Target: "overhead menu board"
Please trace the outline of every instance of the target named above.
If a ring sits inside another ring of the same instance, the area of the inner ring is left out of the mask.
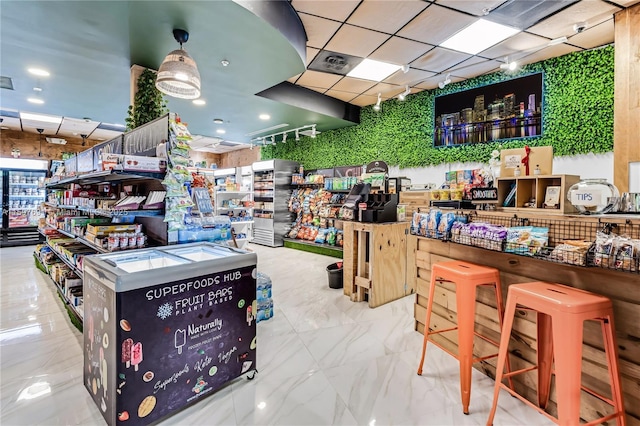
[[[124,136],[120,135],[115,138],[98,144],[93,147],[93,156],[94,170],[103,170],[102,163],[102,154],[122,154],[122,145],[123,137]]]
[[[133,131],[123,135],[122,153],[126,155],[135,155],[140,156],[155,157],[158,145],[167,142],[169,125],[169,116],[167,115],[137,128]]]
[[[77,154],[77,172],[80,173],[90,172],[94,170],[94,153],[92,148],[84,151]]]

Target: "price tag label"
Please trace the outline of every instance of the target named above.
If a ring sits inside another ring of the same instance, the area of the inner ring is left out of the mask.
[[[571,193],[571,203],[575,206],[594,206],[606,204],[608,200],[604,200],[602,191],[598,190],[582,189],[584,190],[576,190]]]

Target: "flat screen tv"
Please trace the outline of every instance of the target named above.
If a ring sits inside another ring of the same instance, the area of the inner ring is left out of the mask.
[[[434,147],[447,147],[490,142],[507,139],[542,136],[542,100],[543,76],[541,72],[472,89],[435,97],[435,111]]]

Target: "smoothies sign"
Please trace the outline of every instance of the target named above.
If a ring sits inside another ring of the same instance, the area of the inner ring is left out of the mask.
[[[149,424],[209,395],[225,383],[256,367],[255,315],[257,311],[255,283],[256,269],[252,266],[162,284],[116,294],[120,312],[111,314],[115,317],[112,343],[116,352],[115,366],[106,366],[117,370],[116,382],[108,385],[117,390],[115,411],[117,415],[116,424]]]

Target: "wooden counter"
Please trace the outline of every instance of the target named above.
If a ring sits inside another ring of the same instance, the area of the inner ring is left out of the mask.
[[[503,294],[506,300],[508,285],[536,281],[548,281],[572,286],[609,297],[613,301],[620,367],[628,425],[640,425],[640,274],[593,267],[584,267],[562,264],[516,255],[410,235],[408,244],[417,246],[415,265],[411,265],[408,274],[414,274],[417,279],[416,302],[414,312],[416,330],[423,333],[429,289],[431,265],[440,261],[463,260],[496,268],[501,272]],[[606,395],[610,395],[600,324],[590,321],[585,323],[582,384]],[[517,369],[532,366],[536,358],[536,336],[535,313],[519,310],[514,325],[514,331],[510,345],[512,368]],[[435,330],[449,328],[456,322],[455,285],[440,282],[436,290],[430,327]],[[500,329],[498,324],[494,293],[488,288],[479,288],[477,293],[476,318],[476,330],[493,338],[499,340]],[[568,223],[620,222],[622,226],[634,227],[634,233],[638,231],[640,220],[639,216],[619,217],[613,215],[604,217],[564,216],[563,220]],[[583,391],[581,417],[587,421],[601,417],[602,413],[611,413],[611,406]],[[536,397],[536,371],[513,377],[518,391],[533,402]],[[436,335],[432,337],[452,350],[457,352],[457,332]],[[495,374],[496,357],[473,365],[478,369],[493,378]],[[480,339],[475,339],[474,351],[478,355],[485,355],[495,351],[494,347]],[[556,415],[555,388],[552,393],[548,411]],[[492,211],[491,215],[501,215]]]
[[[343,267],[344,294],[350,297],[352,301],[356,302],[368,300],[369,307],[373,308],[405,296],[415,292],[415,274],[407,275],[408,265],[415,265],[415,245],[418,240],[412,239],[413,246],[406,246],[410,222],[376,223],[344,222]]]

